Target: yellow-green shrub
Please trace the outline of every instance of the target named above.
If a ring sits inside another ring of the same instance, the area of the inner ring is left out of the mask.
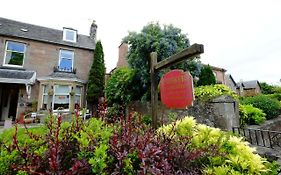
[[[258,125],[263,123],[266,119],[266,115],[261,109],[254,107],[251,105],[247,105],[239,104],[239,109],[240,121],[240,125],[242,126],[246,124],[258,124]]]
[[[242,138],[234,136],[217,128],[213,128],[202,124],[197,124],[193,117],[187,117],[172,124],[163,126],[157,130],[158,134],[164,134],[170,137],[185,136],[190,136],[192,141],[192,146],[195,148],[207,148],[213,146],[217,146],[221,156],[214,157],[210,158],[209,164],[205,164],[206,168],[204,171],[205,174],[265,174],[270,172],[266,165],[268,162],[257,154],[254,153],[255,149],[248,146],[248,142],[243,141]]]
[[[203,101],[205,102],[211,100],[215,98],[223,95],[227,95],[233,97],[234,99],[238,99],[238,98],[237,94],[228,87],[225,85],[220,84],[216,84],[214,85],[204,86],[200,86],[195,88],[195,98],[199,100],[199,101]]]

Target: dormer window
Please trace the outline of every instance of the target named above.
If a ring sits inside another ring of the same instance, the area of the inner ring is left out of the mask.
[[[72,42],[76,42],[77,38],[77,31],[72,29],[66,28],[64,28],[63,31],[63,40],[65,41]]]

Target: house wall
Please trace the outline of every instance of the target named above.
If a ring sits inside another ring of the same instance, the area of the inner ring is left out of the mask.
[[[227,86],[235,92],[237,91],[237,87],[236,86],[230,78],[225,77],[225,82]]]
[[[128,44],[124,43],[122,43],[119,47],[119,55],[117,65],[118,69],[120,67],[128,67],[128,63],[126,59],[126,58],[128,51]]]
[[[3,66],[5,51],[5,44],[7,40],[16,41],[26,43],[26,51],[24,63],[23,68],[28,70],[32,70],[36,71],[37,77],[48,76],[53,72],[54,67],[58,66],[59,62],[59,55],[60,49],[70,50],[74,51],[74,68],[76,68],[76,73],[77,77],[83,80],[87,80],[89,71],[93,61],[93,51],[84,49],[76,48],[65,46],[54,44],[46,43],[35,41],[15,38],[7,37],[0,36],[0,66]]]
[[[215,74],[217,83],[222,84],[226,84],[225,79],[225,72],[224,71],[216,70],[213,69],[213,73]]]
[[[254,96],[258,94],[257,92],[258,90],[254,88],[250,89],[244,89],[243,92],[243,96],[247,96],[246,97],[250,96]]]
[[[36,41],[31,40],[0,36],[0,67],[2,67],[4,63],[5,52],[6,42],[7,40],[25,43],[26,47],[25,57],[23,67],[22,69],[36,71],[36,78],[48,76],[53,73],[54,69],[59,63],[59,59],[60,49],[70,50],[74,51],[74,67],[76,70],[76,76],[80,79],[86,81],[88,80],[88,76],[93,60],[94,54],[93,50],[82,49],[73,47],[47,43]],[[33,101],[37,101],[38,105],[37,109],[40,109],[42,103],[42,99],[41,86],[37,80],[32,86],[30,99],[27,98],[25,87],[21,88],[19,92],[19,96],[17,112],[17,118],[24,111],[27,109],[26,104]],[[85,89],[83,84],[83,88],[82,99],[82,104],[86,105],[85,104]],[[71,82],[66,83],[71,84],[74,88],[77,83]],[[6,114],[1,116],[7,116],[7,112],[4,108],[2,112]],[[74,110],[71,105],[70,110]]]

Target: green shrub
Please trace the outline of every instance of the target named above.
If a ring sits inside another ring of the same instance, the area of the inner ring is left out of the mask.
[[[266,114],[266,118],[269,119],[270,119],[274,118],[278,116],[280,112],[280,102],[275,99],[273,99],[265,95],[259,95],[257,96],[251,97],[247,97],[242,100],[241,103],[243,104],[247,104],[252,105],[255,107],[260,109]]]
[[[267,84],[266,82],[261,82],[263,83],[260,83],[261,88],[261,92],[264,94],[270,94],[274,93],[274,86],[272,85]]]
[[[248,146],[249,142],[242,141],[242,138],[234,136],[225,132],[224,132],[217,128],[213,128],[202,124],[197,124],[193,117],[187,117],[183,119],[175,122],[175,123],[163,126],[157,130],[158,134],[162,135],[163,133],[169,137],[173,137],[184,136],[191,137],[192,147],[195,148],[204,148],[217,147],[219,152],[221,156],[214,157],[210,157],[208,162],[204,162],[206,168],[204,171],[205,174],[219,174],[223,175],[228,174],[272,174],[272,172],[269,168],[269,162],[268,162],[257,154],[254,153],[255,149]]]
[[[224,85],[218,84],[214,85],[204,86],[196,87],[195,90],[195,98],[196,98],[200,101],[206,102],[207,101],[211,100],[215,98],[223,95],[227,95],[233,97],[234,99],[238,99],[238,98],[237,94],[228,87]]]
[[[137,98],[136,95],[140,92],[137,86],[135,86],[137,80],[135,71],[129,68],[119,68],[112,74],[106,85],[105,92],[109,106],[111,106],[116,103],[120,105],[128,104],[131,101]]]
[[[273,99],[275,99],[279,101],[281,101],[281,93],[276,93],[267,95],[269,97]]]
[[[0,174],[15,174],[18,172],[12,169],[11,170],[11,166],[17,163],[19,154],[20,153],[16,150],[7,150],[13,143],[13,139],[12,139],[16,131],[15,128],[11,128],[3,131],[0,136],[0,144],[1,142],[0,149]],[[42,145],[42,140],[37,140],[31,139],[28,135],[28,133],[26,133],[24,128],[19,128],[17,134],[18,140],[18,144],[19,146],[23,146],[27,143],[30,147],[31,151],[37,154],[43,155],[43,153],[46,149],[46,145]],[[46,127],[35,127],[37,128],[32,128],[28,130],[30,135],[31,134],[35,136],[41,136],[45,134],[46,134]]]
[[[240,125],[242,126],[246,124],[261,124],[265,121],[266,117],[265,117],[266,115],[261,109],[253,107],[252,105],[244,105],[240,104],[239,107],[240,121]]]
[[[47,120],[46,126],[34,128],[20,128],[16,127],[9,130],[5,130],[0,136],[1,143],[0,156],[0,174],[81,174],[89,174],[93,173],[98,174],[104,174],[108,161],[108,142],[113,133],[113,128],[102,121],[98,119],[93,118],[84,123],[77,115],[72,122],[62,122],[62,116],[55,117],[51,116]]]
[[[143,115],[141,119],[143,121],[141,122],[147,125],[150,125],[152,122],[152,117],[149,115]]]

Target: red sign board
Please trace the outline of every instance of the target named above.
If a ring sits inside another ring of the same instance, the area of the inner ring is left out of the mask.
[[[161,100],[163,104],[167,107],[171,109],[186,109],[187,107],[192,105],[194,97],[193,90],[193,79],[189,72],[185,72],[181,70],[172,70],[164,75],[161,80],[160,83],[160,88]]]

